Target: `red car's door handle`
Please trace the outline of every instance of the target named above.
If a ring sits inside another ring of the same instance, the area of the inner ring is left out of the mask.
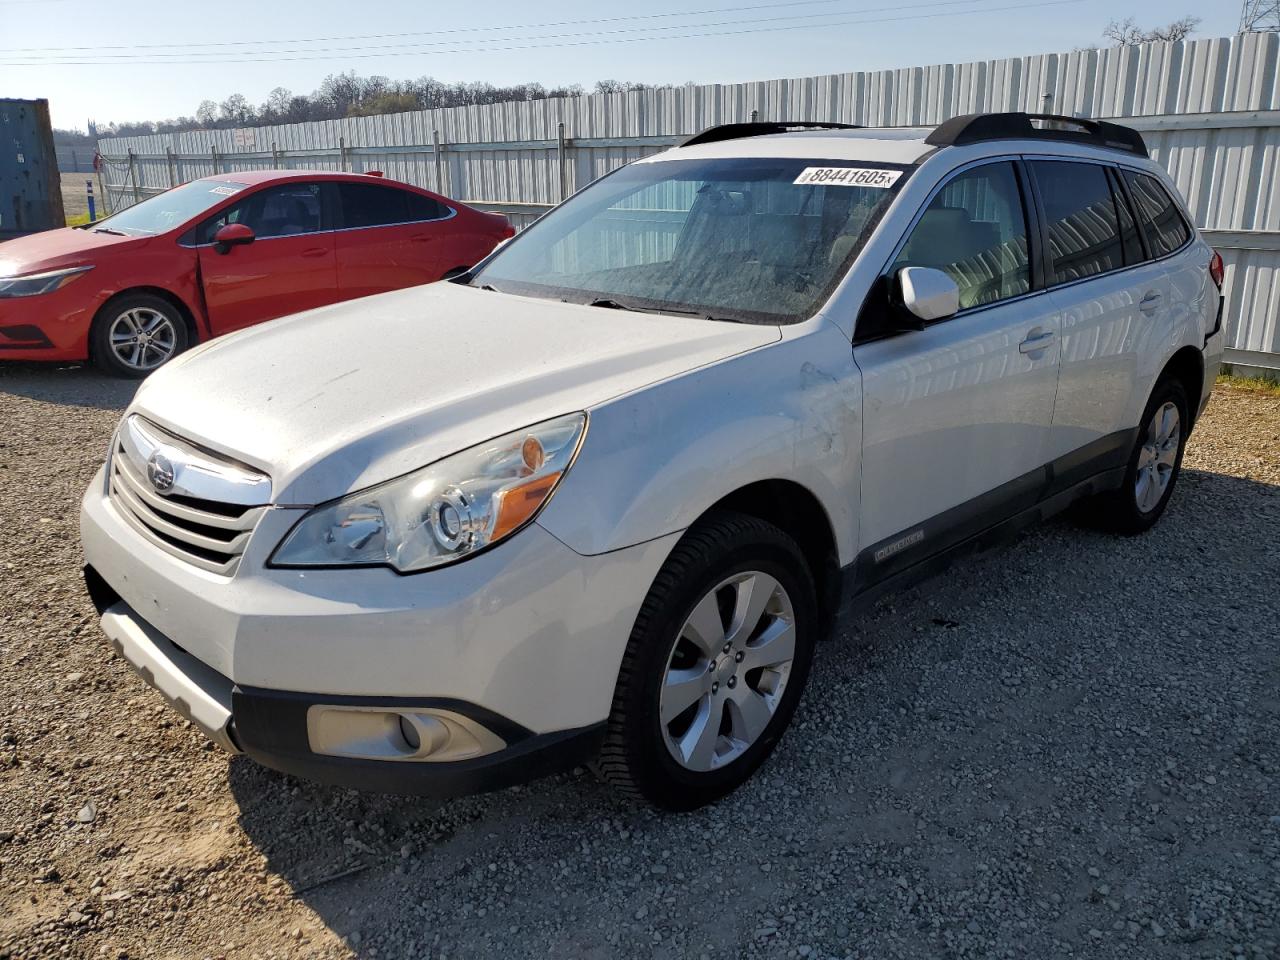
[[[410,238],[412,242],[419,243],[430,242],[435,238],[430,235],[418,235]]]
[[[326,256],[329,252],[329,248],[310,248],[301,252],[301,257],[312,258]]]

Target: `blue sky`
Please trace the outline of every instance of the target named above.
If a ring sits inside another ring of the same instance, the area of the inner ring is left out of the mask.
[[[1171,5],[1160,0],[794,0],[660,0],[652,5],[550,0],[537,4],[500,0],[479,4],[431,4],[406,0],[225,0],[199,5],[157,0],[0,0],[0,96],[49,99],[56,126],[82,128],[87,120],[140,120],[193,114],[201,99],[221,100],[237,91],[259,104],[276,85],[301,93],[312,91],[326,74],[351,69],[401,78],[429,75],[448,81],[590,83],[605,78],[662,82],[730,82],[994,58],[1099,45],[1107,20],[1132,17],[1142,26],[1160,25],[1190,12],[1202,17],[1197,38],[1233,34],[1239,13],[1237,2]]]

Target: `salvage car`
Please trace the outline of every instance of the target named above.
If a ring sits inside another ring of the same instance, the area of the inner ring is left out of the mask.
[[[193,344],[273,318],[340,301],[431,282],[476,263],[515,231],[502,215],[483,212],[422,189],[370,175],[272,171],[221,174],[186,183],[87,226],[35,233],[0,245],[0,360],[91,360],[106,372],[125,377],[143,377]]]
[[[1222,352],[1222,260],[1198,234],[1172,183],[1131,128],[1076,118],[992,114],[957,117],[933,129],[863,130],[828,124],[749,123],[717,127],[598,179],[455,281],[323,308],[199,347],[148,379],[126,412],[81,511],[87,582],[109,641],[167,700],[222,747],[294,775],[365,789],[448,795],[502,786],[588,761],[623,793],[677,811],[712,802],[743,783],[774,749],[796,712],[816,647],[843,602],[862,604],[1073,505],[1086,520],[1120,534],[1142,534],[1162,516],[1176,487],[1186,441],[1209,397]]]

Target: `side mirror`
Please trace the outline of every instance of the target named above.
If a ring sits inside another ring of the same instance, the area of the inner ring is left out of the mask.
[[[959,288],[953,279],[943,271],[927,267],[912,266],[902,268],[895,278],[899,302],[908,313],[924,323],[945,319],[954,315],[959,309]]]
[[[234,223],[225,225],[218,230],[214,237],[215,249],[222,254],[228,253],[233,246],[248,244],[253,242],[255,238],[253,230],[243,223]]]

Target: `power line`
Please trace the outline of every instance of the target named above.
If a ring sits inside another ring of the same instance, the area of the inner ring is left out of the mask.
[[[161,49],[177,47],[190,48],[266,45],[277,43],[307,43],[389,39],[422,36],[433,36],[509,30],[541,29],[554,27],[599,24],[678,17],[689,17],[729,12],[832,4],[846,2],[846,0],[787,0],[739,7],[721,7],[687,11],[641,14],[603,18],[568,20],[529,24],[492,25],[485,27],[469,27],[427,31],[306,38],[284,38],[190,43],[182,42],[151,44],[143,44],[0,48],[1,53],[26,52],[50,52],[151,49]],[[0,0],[0,2],[39,2],[39,0]]]
[[[226,59],[230,57],[251,56],[255,58],[280,57],[293,54],[343,54],[373,51],[435,52],[426,48],[454,46],[458,41],[438,41],[366,46],[350,46],[326,48],[292,48],[266,50],[195,53],[106,54],[92,57],[97,60],[120,61],[148,60],[162,58],[172,61],[195,56],[200,60],[182,62],[212,63],[265,62]],[[505,36],[467,42],[478,44],[510,43],[528,40],[537,42],[585,37],[625,36],[643,33],[734,26],[741,23],[740,19],[660,26],[618,28],[610,30],[546,34],[534,37]],[[908,9],[954,6],[985,2],[990,0],[929,0],[923,2],[864,8],[847,12],[859,14]],[[752,19],[753,24],[788,22],[838,16],[840,13],[807,13]],[[79,56],[69,54],[65,57],[51,58],[23,56],[17,59],[56,63],[89,59],[91,55]],[[482,52],[484,48],[474,47],[475,52]]]
[[[503,46],[471,47],[424,51],[417,49],[377,53],[287,57],[265,56],[233,59],[175,60],[158,61],[151,57],[120,61],[100,60],[22,60],[0,62],[4,66],[109,66],[142,65],[158,66],[329,61],[341,59],[365,59],[395,56],[465,54],[503,52],[668,40],[692,39],[723,36],[735,36],[771,32],[820,29],[840,26],[928,19],[1077,4],[1087,0],[1043,0],[1038,2],[1006,6],[899,16],[834,21],[818,24],[798,24],[662,36],[623,37],[550,43],[534,43]],[[975,2],[975,0],[945,0],[945,2]],[[902,9],[910,5],[899,4],[891,9]]]

